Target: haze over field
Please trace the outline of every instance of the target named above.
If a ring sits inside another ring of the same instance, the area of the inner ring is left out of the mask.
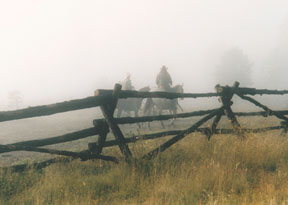
[[[223,0],[207,0],[183,1],[169,0],[147,1],[117,0],[93,1],[66,0],[60,1],[13,0],[0,2],[0,110],[15,109],[9,101],[9,96],[16,90],[23,100],[18,107],[24,107],[51,103],[90,96],[96,88],[113,88],[114,84],[122,80],[130,73],[134,85],[138,89],[147,85],[155,86],[155,78],[162,65],[166,65],[175,83],[184,83],[185,91],[190,92],[197,92],[212,91],[217,81],[215,73],[224,53],[231,48],[236,47],[243,51],[252,63],[251,72],[252,85],[260,88],[269,88],[286,89],[287,85],[285,77],[288,73],[288,61],[286,56],[288,52],[288,0],[243,0],[239,1]]]

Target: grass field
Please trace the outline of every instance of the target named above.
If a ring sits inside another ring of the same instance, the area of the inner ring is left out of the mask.
[[[193,133],[158,156],[154,160],[148,161],[135,160],[131,165],[124,164],[123,160],[118,164],[94,160],[84,162],[76,160],[64,163],[57,163],[40,170],[29,169],[20,173],[13,172],[6,169],[0,169],[0,204],[284,204],[288,203],[288,138],[280,135],[280,130],[261,134],[248,134],[246,140],[240,140],[234,135],[214,135],[210,141],[203,135],[199,133]],[[160,139],[138,142],[130,145],[133,155],[138,158],[159,145],[170,137]],[[274,120],[265,120],[256,118],[251,120],[240,118],[240,123],[245,127],[258,127],[266,124],[272,125],[279,123]],[[121,156],[118,147],[104,149],[104,154],[116,156]],[[122,126],[127,135],[137,127]],[[177,123],[181,128],[188,125],[181,121]],[[229,127],[228,123],[220,123],[220,127]],[[81,141],[82,146],[87,145],[87,141]],[[76,142],[73,149],[79,149]],[[155,124],[154,128],[159,129],[159,124]]]
[[[279,136],[279,132],[272,132],[264,134],[249,135],[247,140],[240,140],[234,135],[215,135],[209,143],[206,138],[200,134],[195,133],[188,136],[183,140],[151,161],[138,161],[130,165],[123,163],[117,164],[99,161],[92,161],[82,162],[77,160],[66,163],[60,163],[52,165],[42,170],[28,170],[22,173],[17,173],[1,170],[0,189],[0,204],[136,204],[236,204],[240,203],[267,204],[279,204],[288,202],[288,141],[286,137]],[[140,142],[130,146],[135,156],[139,156],[161,143],[164,139]],[[117,148],[105,149],[105,153],[115,155],[120,153]]]

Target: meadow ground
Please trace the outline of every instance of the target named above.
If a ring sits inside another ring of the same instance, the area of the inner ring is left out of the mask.
[[[0,204],[284,204],[288,203],[288,141],[287,136],[280,136],[280,131],[275,131],[259,134],[247,134],[247,140],[240,140],[234,135],[215,135],[209,142],[204,135],[194,132],[158,156],[154,160],[148,161],[137,160],[130,165],[121,162],[117,164],[95,160],[83,162],[76,160],[70,162],[53,164],[41,170],[28,169],[24,172],[18,173],[4,169],[0,169]],[[138,158],[170,137],[160,139],[138,142],[130,145],[133,155]],[[104,148],[104,153],[108,155],[119,156],[119,148]],[[256,121],[243,120],[242,124],[254,126],[260,123]]]

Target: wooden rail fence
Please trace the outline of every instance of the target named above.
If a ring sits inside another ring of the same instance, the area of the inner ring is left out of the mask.
[[[261,95],[283,95],[288,94],[288,90],[273,90],[249,88],[243,88],[239,87],[239,83],[235,82],[233,86],[225,86],[215,85],[216,92],[210,93],[181,93],[151,92],[121,91],[121,85],[116,84],[113,90],[96,90],[93,97],[34,107],[13,111],[0,112],[0,122],[35,117],[52,115],[58,113],[90,108],[99,106],[105,119],[98,119],[93,121],[94,127],[63,135],[49,138],[0,145],[0,154],[3,153],[22,150],[36,152],[56,154],[84,160],[93,159],[97,159],[118,162],[118,158],[111,156],[106,156],[101,154],[104,147],[114,146],[118,146],[126,162],[130,163],[133,158],[132,154],[127,143],[135,142],[140,139],[145,140],[174,135],[172,138],[142,157],[144,159],[152,159],[159,153],[167,149],[172,145],[179,141],[192,132],[200,132],[206,135],[208,140],[215,134],[227,134],[236,133],[241,139],[245,139],[245,134],[250,132],[255,133],[283,129],[282,134],[286,134],[288,129],[288,118],[284,115],[288,115],[288,110],[283,110],[279,111],[273,110],[262,104],[250,96]],[[169,99],[180,98],[202,98],[205,97],[218,97],[222,105],[218,108],[207,110],[202,110],[193,112],[171,115],[132,117],[113,118],[118,99],[133,98],[165,98]],[[125,138],[119,126],[121,124],[128,124],[166,120],[177,118],[187,118],[196,117],[203,117],[186,130],[173,130]],[[251,129],[242,128],[236,117],[263,116],[263,117],[274,116],[281,120],[279,126]],[[63,151],[45,148],[43,146],[78,140],[95,135],[99,135],[97,142],[88,144],[88,149],[80,152]],[[264,110],[260,112],[233,112],[231,107],[233,103],[231,100],[235,94],[242,99],[247,101]],[[228,118],[234,129],[217,129],[217,125],[224,114]],[[32,165],[35,167],[41,168],[58,160],[50,159],[50,160]],[[106,141],[107,135],[111,130],[116,139]],[[214,117],[214,119],[211,125],[207,127],[200,127],[206,122]],[[22,170],[27,165],[19,165],[14,166],[15,170]]]

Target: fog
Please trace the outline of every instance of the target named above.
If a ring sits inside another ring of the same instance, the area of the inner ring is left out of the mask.
[[[215,77],[216,68],[220,63],[221,56],[231,47],[239,47],[253,64],[251,75],[254,87],[280,89],[288,88],[284,75],[288,76],[287,61],[288,41],[286,37],[288,24],[288,0],[243,0],[239,1],[227,0],[202,0],[186,1],[182,0],[134,1],[130,0],[114,1],[109,0],[97,1],[56,0],[44,1],[29,0],[23,1],[0,1],[0,110],[15,109],[9,100],[9,94],[18,92],[22,99],[17,107],[24,107],[52,103],[91,96],[94,90],[100,88],[107,88],[112,89],[115,83],[121,81],[130,73],[133,85],[138,89],[148,85],[152,87],[156,86],[155,79],[162,65],[166,65],[173,79],[173,84],[184,83],[185,92],[212,92],[214,85],[218,83]]]

